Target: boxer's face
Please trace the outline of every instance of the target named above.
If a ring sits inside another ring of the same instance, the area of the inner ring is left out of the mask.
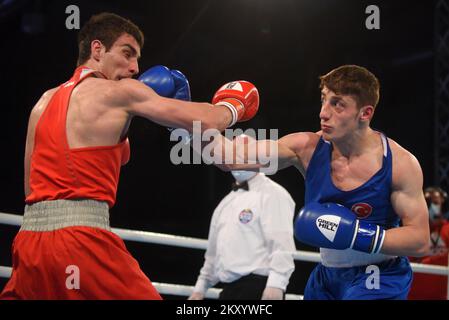
[[[138,61],[140,57],[140,47],[134,37],[125,33],[118,38],[108,52],[103,46],[100,60],[101,70],[100,70],[109,80],[119,80],[123,78],[131,78],[139,72]]]
[[[322,102],[320,115],[322,135],[324,139],[328,141],[333,141],[343,139],[354,133],[360,126],[360,116],[362,112],[357,106],[357,101],[349,95],[337,95],[326,87],[324,87],[321,93],[321,100]]]

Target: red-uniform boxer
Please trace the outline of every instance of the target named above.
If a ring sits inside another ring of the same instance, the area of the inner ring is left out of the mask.
[[[137,263],[126,249],[122,240],[110,231],[108,209],[114,205],[121,166],[129,160],[130,153],[127,132],[133,116],[141,116],[162,125],[192,130],[193,120],[201,120],[203,129],[216,128],[221,131],[229,125],[252,117],[257,110],[258,100],[257,90],[252,85],[245,83],[244,92],[233,95],[231,89],[223,99],[215,100],[216,105],[182,101],[160,96],[147,86],[131,77],[138,73],[138,60],[143,42],[143,34],[133,23],[114,14],[104,13],[91,18],[80,32],[78,67],[71,79],[57,88],[47,91],[33,109],[29,121],[25,155],[25,184],[26,204],[23,225],[13,243],[13,271],[10,279],[0,296],[4,299],[162,299]],[[179,87],[175,87],[168,97],[176,97]],[[188,90],[187,79],[180,79],[185,82],[181,90]]]

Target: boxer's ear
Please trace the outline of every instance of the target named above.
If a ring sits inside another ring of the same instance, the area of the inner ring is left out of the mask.
[[[360,110],[360,120],[365,121],[370,121],[372,118],[374,114],[374,107],[370,105],[365,105],[367,106],[363,106]]]
[[[101,57],[105,50],[105,48],[101,42],[102,41],[97,40],[93,40],[91,43],[91,59],[92,57],[95,61],[99,61]]]

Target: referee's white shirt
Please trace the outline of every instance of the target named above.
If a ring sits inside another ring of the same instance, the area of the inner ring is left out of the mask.
[[[203,293],[218,282],[229,283],[251,273],[268,276],[267,287],[279,288],[285,291],[294,268],[293,252],[296,250],[293,235],[293,221],[295,204],[289,193],[281,186],[262,174],[260,173],[248,181],[249,191],[241,189],[229,193],[219,204],[213,214],[210,226],[207,249],[205,255],[205,261],[193,291]]]

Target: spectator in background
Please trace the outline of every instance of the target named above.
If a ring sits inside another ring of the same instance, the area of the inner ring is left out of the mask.
[[[427,256],[419,258],[409,258],[413,262],[425,264],[447,266],[448,262],[449,236],[449,229],[447,199],[447,193],[439,187],[432,186],[425,189],[424,194],[428,205],[429,215],[430,237],[430,250]],[[448,299],[447,276],[435,275],[423,273],[414,273],[414,277],[408,299],[415,300],[443,300]]]

